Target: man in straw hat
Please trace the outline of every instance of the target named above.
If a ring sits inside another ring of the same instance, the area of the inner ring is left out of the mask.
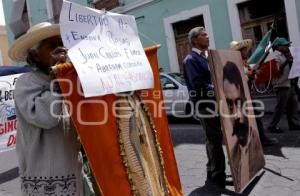
[[[52,195],[74,195],[78,196],[83,194],[82,178],[81,173],[82,165],[78,158],[80,144],[75,133],[73,125],[63,114],[66,113],[62,103],[62,97],[58,95],[59,89],[58,85],[51,85],[51,79],[49,76],[49,68],[59,62],[65,62],[67,51],[63,46],[60,34],[59,25],[44,22],[33,26],[23,35],[16,40],[9,50],[9,55],[12,60],[19,61],[27,61],[36,70],[24,74],[18,78],[14,94],[18,124],[16,149],[20,166],[21,182],[21,190],[23,195],[33,195],[37,196]]]
[[[250,39],[244,39],[246,40],[236,41],[232,41],[230,44],[230,48],[231,50],[240,51],[243,63],[244,69],[244,71],[248,79],[248,82],[249,88],[251,87],[253,79],[255,78],[256,71],[251,68],[247,61],[248,61],[248,56],[250,51],[252,47],[252,40]],[[256,121],[260,139],[263,146],[270,146],[278,143],[278,140],[275,138],[268,138],[265,134],[263,123],[262,124],[261,118],[260,118],[256,116]],[[254,111],[257,116],[259,112],[260,111],[255,110]]]
[[[241,53],[242,60],[243,62],[244,70],[246,74],[249,79],[253,79],[255,72],[250,66],[247,62],[248,60],[249,51],[251,50],[252,46],[252,40],[250,39],[244,39],[246,40],[238,41],[232,41],[230,44],[230,48],[231,50],[240,51]]]

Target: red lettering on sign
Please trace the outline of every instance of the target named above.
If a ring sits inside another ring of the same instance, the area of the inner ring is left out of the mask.
[[[0,123],[0,135],[3,134],[5,134],[9,132],[15,131],[17,126],[16,124],[17,120],[16,119],[14,120],[9,121],[2,123]]]
[[[14,135],[10,135],[7,143],[7,147],[9,147],[15,144],[16,144],[16,136]]]

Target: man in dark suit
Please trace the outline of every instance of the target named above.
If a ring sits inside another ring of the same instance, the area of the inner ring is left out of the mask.
[[[184,75],[190,95],[190,98],[195,107],[206,134],[206,148],[208,160],[207,167],[207,181],[211,182],[219,187],[225,187],[225,181],[226,177],[225,172],[225,158],[222,146],[222,134],[219,116],[211,112],[216,110],[216,104],[214,94],[214,87],[211,80],[211,74],[206,53],[209,46],[209,37],[204,27],[196,27],[191,29],[188,35],[189,42],[192,47],[192,51],[186,56],[183,62],[183,67]]]

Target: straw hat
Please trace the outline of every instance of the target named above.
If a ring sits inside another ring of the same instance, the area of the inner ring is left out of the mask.
[[[48,22],[44,22],[35,25],[29,28],[29,29],[25,34],[18,38],[15,42],[10,48],[8,52],[9,57],[13,60],[18,61],[26,61],[27,53],[28,55],[28,50],[35,46],[36,45],[41,41],[48,38],[55,36],[60,35],[60,29],[58,24],[52,24]]]
[[[239,50],[245,47],[249,48],[248,49],[248,50],[252,48],[252,40],[250,39],[246,39],[238,42],[236,41],[232,41],[230,44],[230,49],[233,50]]]

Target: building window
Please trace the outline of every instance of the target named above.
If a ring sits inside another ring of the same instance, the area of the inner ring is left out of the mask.
[[[203,15],[199,15],[201,16],[196,16],[183,21],[180,21],[172,24],[173,30],[174,32],[174,36],[176,44],[176,48],[179,65],[179,69],[181,73],[183,70],[182,63],[185,57],[191,50],[191,46],[189,45],[188,38],[188,32],[193,28],[199,26],[205,26],[204,24],[204,20]]]
[[[98,1],[94,1],[94,5],[95,9],[97,9],[102,10],[100,9],[110,10],[119,6],[120,6],[120,4],[119,0],[96,0]]]
[[[258,1],[252,0],[254,1],[247,1],[243,3],[238,4],[238,9],[242,32],[243,39],[252,39],[254,42],[254,49],[258,45],[264,34],[270,29],[272,24],[274,23],[275,30],[271,36],[271,40],[273,40],[277,37],[284,37],[288,39],[288,33],[286,19],[285,8],[283,0],[279,0],[275,1],[271,0]]]

